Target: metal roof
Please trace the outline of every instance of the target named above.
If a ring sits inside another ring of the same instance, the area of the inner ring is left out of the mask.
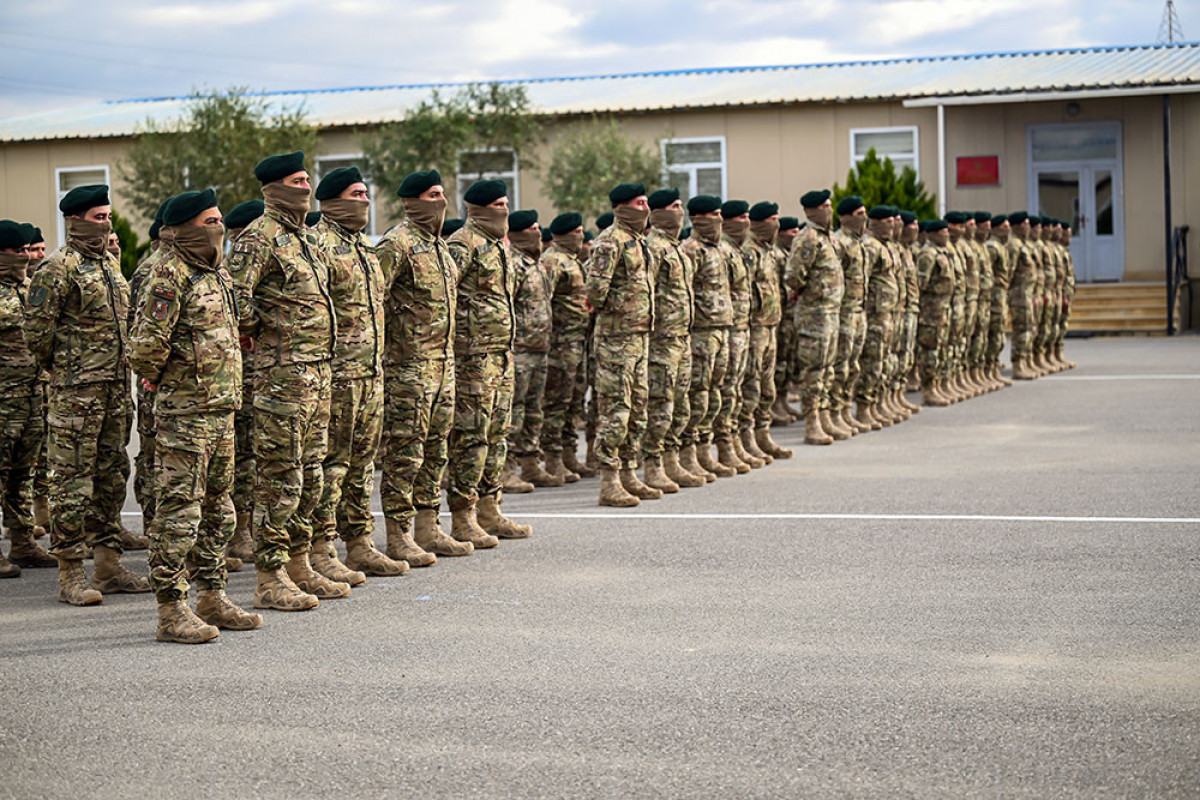
[[[812,103],[911,100],[915,98],[1013,95],[1023,100],[1041,92],[1146,90],[1155,86],[1176,91],[1200,91],[1200,42],[991,53],[804,65],[701,69],[500,81],[526,86],[535,110],[556,116],[597,112],[644,112],[671,109]],[[130,136],[140,130],[148,118],[167,125],[184,116],[189,97],[163,97],[101,102],[0,121],[0,141]],[[448,83],[380,86],[256,93],[276,105],[303,104],[311,121],[322,128],[395,122],[436,88],[466,85]]]

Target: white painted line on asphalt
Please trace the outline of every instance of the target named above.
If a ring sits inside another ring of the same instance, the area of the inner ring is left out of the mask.
[[[1065,375],[1048,377],[1052,381],[1125,381],[1148,380],[1200,380],[1200,375],[1190,374],[1121,374],[1119,375],[1079,375],[1075,376]]]

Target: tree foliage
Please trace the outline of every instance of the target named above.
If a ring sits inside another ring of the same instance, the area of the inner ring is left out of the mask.
[[[226,210],[244,201],[261,197],[260,185],[252,171],[261,159],[271,154],[302,150],[311,156],[319,142],[316,129],[307,122],[303,106],[273,108],[263,99],[250,96],[245,87],[236,87],[224,92],[193,92],[184,119],[166,126],[148,119],[120,166],[121,174],[127,183],[126,195],[143,218],[152,219],[161,201],[182,191],[210,188],[216,189],[220,206]]]
[[[832,201],[835,208],[840,200],[848,196],[860,196],[868,208],[877,205],[893,205],[912,212],[922,219],[936,216],[936,197],[926,192],[924,184],[910,166],[898,171],[890,158],[879,158],[873,147],[847,176],[845,187],[834,184]]]
[[[661,181],[661,163],[659,155],[625,134],[613,117],[593,117],[589,120],[574,124],[561,132],[546,172],[546,192],[558,212],[579,211],[587,221],[612,208],[607,196],[614,185],[624,182],[642,182],[650,186]]]
[[[150,244],[149,240],[141,244],[136,233],[127,219],[114,211],[111,218],[113,230],[117,235],[121,252],[121,269],[123,274],[127,279],[131,276],[139,261],[148,249]]]
[[[458,205],[456,174],[473,181],[498,172],[498,160],[507,169],[506,151],[514,152],[520,169],[534,169],[537,165],[532,152],[543,137],[543,121],[533,113],[525,86],[492,83],[467,85],[449,96],[435,90],[429,98],[407,113],[401,122],[381,126],[363,137],[363,150],[372,182],[398,213],[402,206],[393,193],[405,176],[414,171],[437,169],[442,175],[451,210]]]

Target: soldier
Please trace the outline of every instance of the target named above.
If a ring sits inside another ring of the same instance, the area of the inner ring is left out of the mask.
[[[909,388],[913,377],[916,360],[916,341],[920,303],[919,277],[914,250],[920,232],[916,214],[901,209],[899,220],[899,241],[897,247],[902,268],[903,298],[900,341],[898,342],[896,372],[894,379],[894,397],[898,405],[906,409],[914,415],[920,413],[920,407],[908,401],[905,393]]]
[[[705,485],[705,478],[686,471],[679,464],[680,439],[690,416],[687,395],[691,379],[691,331],[694,313],[693,267],[679,240],[684,211],[678,189],[661,189],[647,196],[651,228],[647,237],[655,310],[653,328],[649,339],[647,428],[643,443],[646,485],[666,493],[677,493],[681,487],[693,488]]]
[[[1031,380],[1037,377],[1030,364],[1034,330],[1035,295],[1038,266],[1029,241],[1032,229],[1027,212],[1017,211],[1008,215],[1012,236],[1007,245],[1008,262],[1010,271],[1010,282],[1008,302],[1011,315],[1012,337],[1010,357],[1012,364],[1012,377],[1019,380]]]
[[[822,408],[820,414],[821,428],[835,440],[846,440],[859,433],[882,428],[884,423],[870,415],[870,423],[852,417],[851,411],[861,373],[861,356],[867,334],[867,319],[864,306],[867,287],[867,268],[863,237],[867,224],[867,210],[861,197],[849,196],[841,200],[836,208],[840,222],[839,230],[831,236],[831,240],[843,270],[844,286],[840,309],[836,351],[825,380],[828,385],[828,408]]]
[[[968,320],[968,300],[973,291],[977,293],[978,288],[977,281],[973,290],[968,283],[972,269],[972,255],[962,243],[965,230],[965,216],[962,212],[950,211],[943,217],[948,224],[949,254],[951,265],[955,272],[954,291],[951,301],[951,326],[947,347],[947,357],[948,376],[942,391],[951,401],[957,403],[974,396],[976,390],[966,384],[963,373],[965,358],[964,344]]]
[[[738,474],[747,474],[751,469],[765,467],[765,461],[757,459],[742,451],[738,428],[740,412],[742,387],[748,367],[751,302],[750,268],[741,249],[749,234],[749,203],[741,200],[729,200],[721,205],[722,233],[720,248],[728,270],[733,320],[729,333],[729,362],[721,388],[721,406],[714,423],[714,436],[717,444],[718,462]]]
[[[861,240],[867,283],[865,296],[866,338],[861,354],[861,373],[855,384],[858,420],[863,426],[872,430],[890,426],[907,418],[889,408],[884,401],[896,329],[897,310],[900,303],[901,266],[892,245],[894,226],[892,222],[896,210],[887,205],[876,205],[868,211],[869,231]]]
[[[924,388],[923,404],[929,406],[946,406],[954,402],[942,392],[949,373],[947,363],[952,316],[952,302],[956,277],[949,247],[948,224],[943,220],[930,220],[922,223],[928,244],[919,253],[917,260],[919,275],[920,309],[918,341],[921,350],[920,367],[922,384]]]
[[[462,195],[467,207],[467,223],[449,239],[448,246],[458,271],[458,295],[454,336],[456,396],[450,447],[449,503],[453,519],[452,538],[479,547],[495,546],[497,538],[523,538],[531,535],[531,527],[512,522],[501,511],[501,479],[507,451],[506,442],[511,416],[514,375],[512,350],[515,334],[515,308],[516,277],[504,239],[507,234],[508,210],[507,185],[501,180],[478,180]]]
[[[180,193],[170,200],[160,219],[174,234],[144,281],[130,339],[130,363],[141,382],[155,397],[155,482],[156,512],[151,524],[150,577],[158,604],[157,640],[193,644],[217,638],[220,629],[247,630],[261,625],[262,616],[244,611],[226,597],[225,545],[237,527],[231,494],[234,466],[233,412],[241,403],[241,364],[236,293],[232,277],[221,265],[225,232],[213,190]],[[196,614],[186,605],[189,575],[199,588]]]
[[[110,231],[108,235],[106,247],[107,251],[117,259],[118,263],[120,263],[121,257],[121,251],[119,239],[115,231]]]
[[[321,206],[321,217],[315,228],[319,249],[329,270],[329,290],[337,325],[332,375],[328,448],[323,463],[323,491],[314,513],[313,569],[331,580],[357,585],[365,581],[365,575],[394,576],[407,572],[408,566],[385,557],[373,544],[374,520],[370,506],[376,452],[380,442],[384,411],[384,383],[383,356],[385,329],[383,275],[376,252],[363,232],[369,220],[371,203],[367,187],[357,166],[338,168],[324,176],[314,193]],[[340,536],[347,546],[347,564],[340,563],[333,542]]]
[[[1063,369],[1072,369],[1077,366],[1075,362],[1065,359],[1063,353],[1064,341],[1069,325],[1070,308],[1075,292],[1076,284],[1073,263],[1073,258],[1070,252],[1070,241],[1072,230],[1070,223],[1063,221],[1061,225],[1061,237],[1059,242],[1063,267],[1062,285],[1062,304],[1054,344],[1054,357],[1061,364]]]
[[[577,385],[575,405],[584,422],[586,446],[585,467],[594,474],[598,474],[600,465],[595,452],[595,439],[597,427],[596,378],[595,311],[590,313],[586,353],[586,366],[583,383]],[[614,215],[612,211],[602,213],[595,220],[597,230],[600,235],[614,224]],[[590,263],[594,238],[590,236],[590,232],[585,235],[585,243],[580,255],[581,260],[585,265]]]
[[[987,347],[985,355],[985,368],[992,381],[1002,386],[1011,386],[1013,382],[1002,374],[999,358],[1005,343],[1005,330],[1008,323],[1008,294],[1010,286],[1010,271],[1007,246],[1011,235],[1011,228],[1007,215],[992,215],[990,222],[990,237],[984,244],[991,267],[993,278]]]
[[[980,292],[977,304],[977,318],[970,345],[971,378],[987,392],[998,390],[1002,385],[992,379],[987,369],[987,349],[991,326],[990,322],[994,281],[992,258],[986,247],[986,242],[990,239],[991,225],[991,213],[978,211],[973,214],[973,237],[970,243],[975,253],[979,274]]]
[[[541,263],[550,276],[552,285],[551,310],[552,314],[551,343],[548,359],[542,443],[548,473],[562,477],[565,482],[576,482],[581,476],[592,477],[597,473],[577,460],[576,409],[576,386],[585,384],[587,336],[589,321],[582,254],[584,235],[581,214],[569,212],[556,216],[549,226],[553,240],[542,256]]]
[[[474,552],[472,543],[452,540],[438,525],[442,480],[448,460],[447,440],[450,435],[455,403],[455,323],[458,276],[451,253],[441,235],[447,203],[440,173],[434,170],[410,173],[397,189],[407,219],[386,232],[377,249],[384,274],[385,315],[384,386],[384,437],[380,494],[387,532],[387,557],[415,568],[434,564],[437,555],[460,556]]]
[[[640,500],[662,498],[662,491],[644,484],[635,473],[640,461],[642,441],[647,422],[649,335],[654,323],[654,282],[644,233],[650,212],[644,184],[639,183],[622,183],[609,191],[615,222],[596,240],[587,272],[587,300],[596,313],[595,331],[597,428],[595,449],[600,468],[601,482],[598,501],[600,505],[626,507],[639,505]]]
[[[40,370],[38,384],[42,402],[41,409],[43,437],[35,467],[33,481],[33,500],[34,538],[38,539],[48,535],[50,527],[49,505],[48,501],[49,489],[49,481],[47,456],[48,440],[46,421],[46,412],[48,405],[48,393],[49,375]],[[30,262],[25,273],[31,278],[35,274],[44,262],[46,257],[46,245],[40,228],[34,227],[31,242],[28,247]]]
[[[692,225],[692,235],[684,242],[684,253],[692,260],[693,274],[694,319],[691,340],[692,369],[689,391],[690,416],[681,441],[680,464],[685,471],[704,477],[708,483],[720,477],[731,477],[738,473],[714,459],[711,447],[714,423],[722,403],[721,390],[729,362],[729,337],[733,319],[728,270],[720,244],[721,229],[720,198],[708,195],[698,195],[689,199],[687,209]]]
[[[800,411],[788,403],[788,395],[797,388],[793,378],[793,367],[795,359],[796,337],[794,301],[789,299],[789,294],[784,283],[784,273],[793,243],[802,229],[799,220],[791,216],[779,218],[780,227],[774,247],[780,268],[780,295],[782,307],[780,323],[777,332],[777,351],[775,380],[776,399],[771,411],[772,423],[787,426],[801,417]]]
[[[130,467],[125,448],[131,411],[130,380],[127,361],[128,288],[115,258],[105,249],[111,226],[111,208],[106,185],[89,185],[70,190],[58,204],[67,226],[67,243],[50,256],[35,276],[29,290],[25,340],[40,368],[51,373],[48,462],[55,478],[50,488],[52,553],[59,561],[60,601],[80,606],[102,602],[102,593],[121,592],[142,593],[151,590],[146,579],[130,572],[121,563],[120,514]],[[94,587],[90,586],[81,564],[91,546],[95,558]]]
[[[775,383],[778,333],[777,329],[782,316],[782,275],[786,257],[774,246],[779,224],[778,204],[762,201],[749,208],[750,236],[742,247],[749,267],[752,292],[748,365],[742,388],[742,406],[739,418],[741,443],[748,454],[769,464],[776,458],[790,458],[794,453],[777,445],[769,435],[771,413],[777,391]]]
[[[541,467],[541,438],[543,426],[543,407],[552,324],[551,302],[553,287],[551,274],[541,263],[542,237],[536,210],[521,210],[511,214],[508,220],[510,252],[518,283],[514,303],[516,315],[516,333],[514,339],[514,393],[509,444],[520,467],[520,479],[533,487],[555,487],[563,485],[565,477],[548,473]]]
[[[348,583],[331,581],[311,568],[312,514],[322,492],[322,463],[326,453],[336,320],[329,292],[329,272],[318,251],[316,235],[303,226],[312,193],[302,151],[267,157],[256,166],[255,175],[262,185],[266,212],[248,225],[230,252],[230,270],[237,284],[243,348],[249,351],[255,373],[253,442],[256,464],[255,515],[253,525],[257,579],[254,607],[294,612],[316,608],[320,599],[342,598],[351,592]]]
[[[881,406],[901,421],[906,421],[919,412],[919,407],[910,403],[905,396],[907,373],[904,369],[907,310],[910,299],[910,283],[913,294],[911,302],[917,304],[917,279],[915,263],[911,259],[908,246],[902,241],[906,227],[904,215],[910,213],[890,205],[892,237],[887,243],[896,265],[897,296],[896,307],[893,314],[893,337],[881,391]],[[917,218],[910,214],[914,224]]]

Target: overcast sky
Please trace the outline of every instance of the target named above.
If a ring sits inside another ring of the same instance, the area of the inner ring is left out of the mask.
[[[0,119],[103,99],[185,95],[194,89],[243,85],[260,91],[595,74],[702,67],[813,63],[861,59],[1156,42],[1164,5],[1161,0],[689,0],[174,0],[170,2],[37,0],[5,4],[5,24],[0,30]],[[1200,0],[1176,0],[1185,38],[1200,39]]]

